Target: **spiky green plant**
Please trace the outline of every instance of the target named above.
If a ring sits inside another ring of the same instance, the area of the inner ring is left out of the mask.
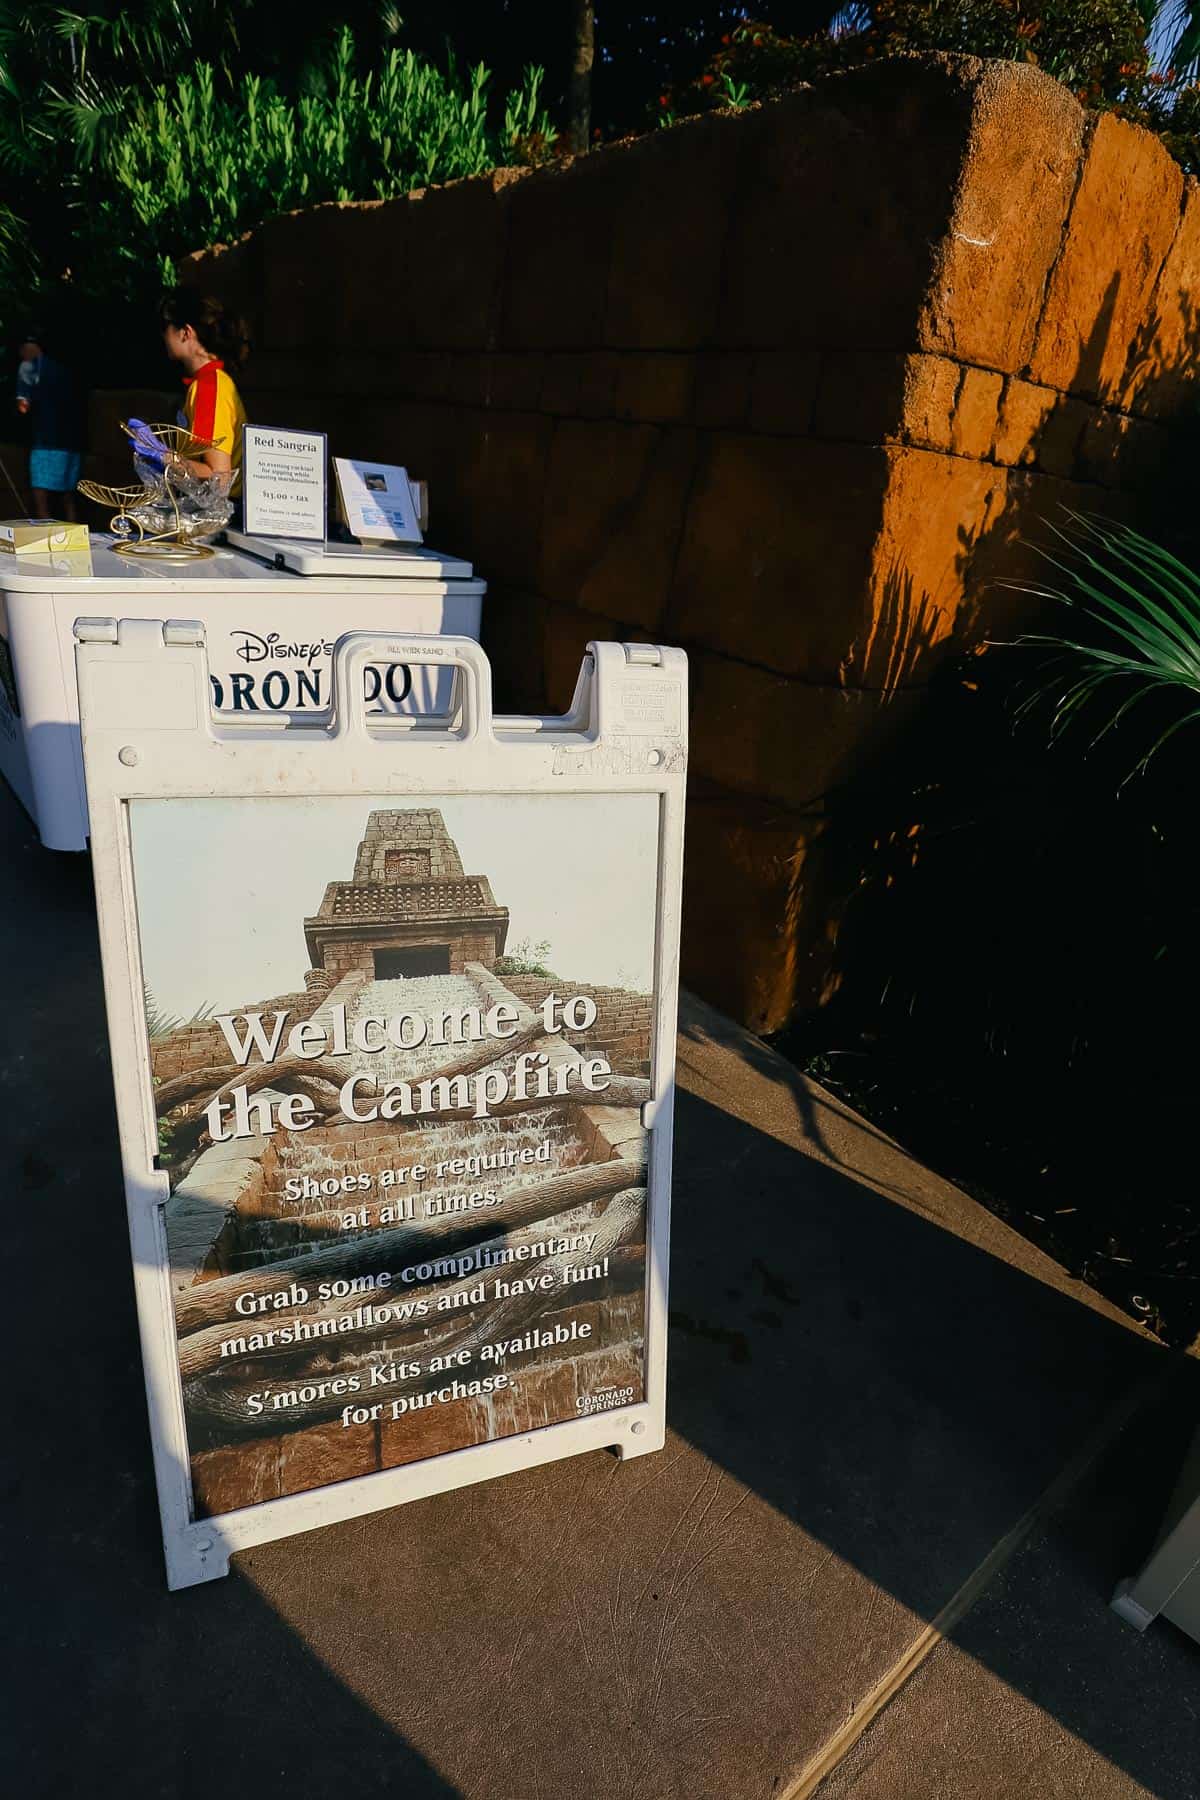
[[[1059,572],[1062,585],[1007,583],[1014,590],[1072,607],[1097,628],[1094,635],[1029,634],[1020,641],[1049,650],[1045,673],[1016,710],[1022,716],[1052,699],[1051,737],[1056,739],[1096,701],[1112,700],[1102,708],[1091,741],[1093,745],[1113,731],[1142,701],[1174,692],[1192,702],[1157,731],[1148,749],[1136,760],[1125,779],[1141,772],[1172,735],[1200,719],[1200,577],[1168,550],[1125,525],[1068,510],[1065,526],[1052,525],[1053,547],[1037,546],[1047,563]]]
[[[206,1023],[212,1018],[213,1003],[206,1003],[199,1007],[186,1019],[165,1012],[159,1005],[149,984],[144,981],[143,989],[147,1034],[150,1040],[157,1041],[178,1030]]]

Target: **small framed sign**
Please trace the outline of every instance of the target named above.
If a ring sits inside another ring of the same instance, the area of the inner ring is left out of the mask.
[[[246,424],[243,429],[243,477],[245,529],[250,534],[323,541],[326,537],[327,503],[326,494],[327,434]]]
[[[334,466],[345,519],[351,535],[363,541],[382,541],[418,544],[423,541],[411,484],[406,468],[335,457]]]

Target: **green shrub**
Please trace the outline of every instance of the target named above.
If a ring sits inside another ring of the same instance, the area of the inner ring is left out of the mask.
[[[758,22],[748,22],[727,35],[702,74],[685,86],[661,97],[662,109],[674,116],[772,98],[800,83],[890,55],[937,51],[1035,63],[1092,104],[1115,104],[1140,91],[1147,78],[1146,17],[1136,0],[880,0],[847,27],[791,39]]]
[[[790,38],[775,31],[772,27],[751,21],[724,35],[716,53],[698,76],[659,97],[665,123],[678,117],[770,99],[834,69],[864,59],[858,32],[833,34],[827,31],[805,38]]]
[[[89,285],[130,290],[150,263],[156,284],[171,281],[173,258],[185,250],[235,238],[274,213],[327,201],[387,198],[519,160],[531,139],[552,145],[554,132],[538,100],[542,71],[530,68],[520,89],[507,96],[500,130],[488,124],[487,72],[481,64],[462,80],[452,64],[444,72],[410,52],[392,48],[377,71],[357,73],[352,33],[343,29],[331,53],[321,90],[289,98],[261,77],[250,76],[232,99],[219,99],[211,65],[120,103],[97,137],[101,197],[89,199],[89,214],[80,231],[90,253],[79,266]]]
[[[493,108],[483,65],[462,76],[451,61],[442,69],[406,50],[392,48],[373,71],[360,72],[352,33],[343,28],[305,93],[285,94],[269,79],[250,75],[230,91],[212,64],[201,62],[171,80],[117,90],[104,98],[61,105],[53,116],[75,145],[67,196],[74,224],[71,284],[79,292],[140,300],[174,278],[174,259],[190,250],[237,237],[275,213],[324,201],[384,199],[505,164],[537,161],[552,153],[556,135],[540,99],[542,70],[530,67],[520,85]],[[0,287],[27,288],[30,271],[15,266],[20,245],[19,221],[0,222]]]
[[[1151,71],[1114,110],[1123,116],[1157,134],[1188,173],[1200,176],[1200,81],[1177,82],[1169,75]]]
[[[549,940],[536,941],[525,939],[514,943],[507,954],[496,959],[495,969],[498,974],[528,974],[552,977],[554,972],[546,965],[550,952]]]
[[[879,0],[867,38],[876,52],[942,51],[1035,64],[1075,91],[1082,100],[1115,102],[1147,70],[1146,19],[1136,0],[969,0]]]

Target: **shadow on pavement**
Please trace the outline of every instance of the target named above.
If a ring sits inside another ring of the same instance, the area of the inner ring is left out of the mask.
[[[453,1800],[459,1791],[347,1689],[236,1570],[227,1581],[174,1596],[166,1591],[152,1478],[104,1020],[89,860],[42,852],[6,791],[0,789],[0,826],[6,843],[0,881],[8,949],[8,1048],[0,1073],[5,1124],[0,1155],[6,1201],[5,1325],[10,1347],[8,1388],[20,1423],[9,1441],[4,1495],[7,1671],[3,1689],[5,1764],[21,1796],[136,1795],[185,1800],[282,1794],[298,1783],[305,1793]]]
[[[947,1641],[941,1644],[820,1789],[821,1800],[888,1800],[912,1792],[1004,1799],[1010,1794],[1086,1795],[1088,1800],[1126,1800],[1148,1793],[1166,1800],[1191,1800],[1196,1793],[1200,1738],[1200,1649],[1163,1620],[1140,1637],[1108,1609],[1113,1569],[1137,1567],[1185,1446],[1188,1408],[1170,1385],[1122,1434],[1112,1453],[1059,1511],[1034,1532]]]
[[[171,1596],[162,1583],[87,860],[43,854],[5,795],[0,820],[8,847],[0,879],[11,953],[7,1008],[14,1046],[2,1070],[9,1210],[11,1393],[22,1402],[21,1452],[10,1492],[9,1621],[29,1621],[29,1641],[6,1690],[22,1793],[240,1794],[469,1795],[472,1800],[707,1800],[781,1793],[1125,1394],[1161,1367],[1159,1348],[1040,1276],[1007,1233],[907,1162],[886,1140],[852,1122],[752,1040],[699,1009],[680,1042],[668,1451],[640,1462],[588,1456],[244,1553],[229,1581]],[[1113,1638],[1111,1706],[1083,1706],[1069,1683],[1036,1699],[1137,1781],[1161,1780],[1162,1760],[1129,1724],[1130,1639]],[[852,1144],[872,1162],[873,1187],[852,1170]],[[1129,1572],[1123,1540],[1102,1582]],[[1164,1500],[1156,1477],[1144,1500],[1149,1521]],[[1152,1791],[1180,1800],[1190,1791],[1165,1783]]]

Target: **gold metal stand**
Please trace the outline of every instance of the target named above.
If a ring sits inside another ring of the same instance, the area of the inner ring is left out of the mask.
[[[194,538],[180,510],[179,496],[171,480],[172,465],[169,461],[162,470],[161,487],[144,483],[117,487],[81,479],[77,491],[100,505],[113,509],[109,527],[119,541],[112,546],[117,555],[182,563],[213,557],[213,547]],[[150,428],[174,456],[192,459],[215,447],[210,441],[198,439],[179,425],[154,424]],[[149,531],[137,513],[152,506],[160,507],[164,499],[169,502],[174,523],[165,530]],[[204,535],[212,535],[219,527],[208,527]]]

